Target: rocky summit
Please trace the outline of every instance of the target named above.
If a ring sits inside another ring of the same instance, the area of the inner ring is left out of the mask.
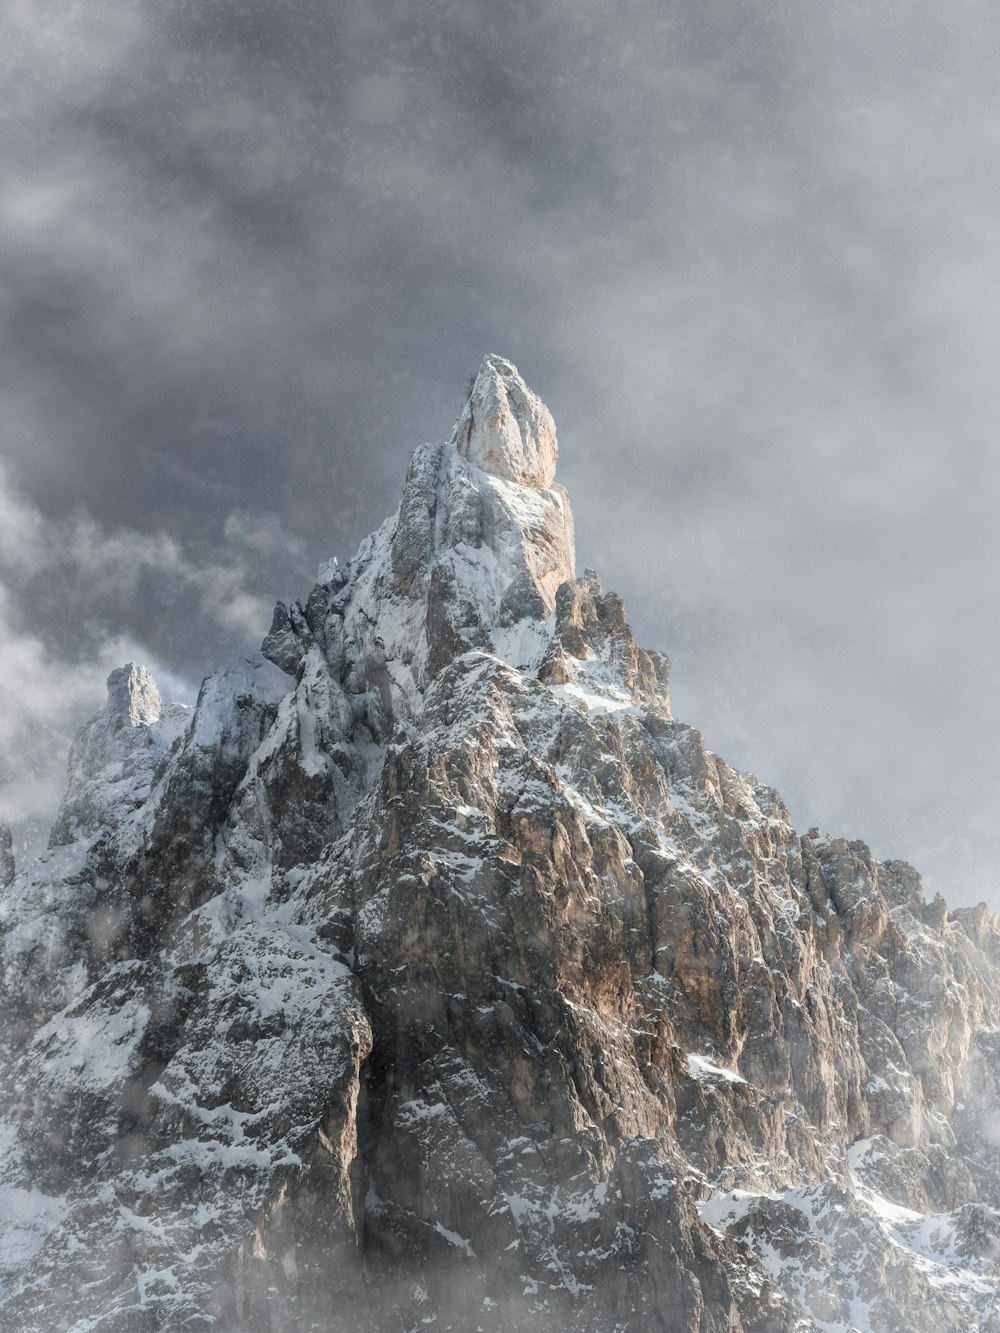
[[[398,510],[344,566],[330,560],[305,600],[277,608],[260,657],[224,667],[205,680],[194,709],[163,705],[147,670],[131,664],[111,674],[107,706],[83,728],[70,753],[68,791],[45,854],[20,869],[0,836],[0,1285],[0,1328],[7,1333],[521,1333],[1000,1333],[1000,927],[986,907],[950,911],[904,862],[877,862],[863,843],[795,831],[777,793],[719,759],[669,710],[667,658],[636,646],[621,602],[589,570],[577,579],[570,501],[554,480],[558,442],[550,413],[505,358],[485,357],[450,442],[415,450]]]

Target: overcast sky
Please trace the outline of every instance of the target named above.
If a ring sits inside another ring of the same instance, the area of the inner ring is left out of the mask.
[[[128,656],[150,662],[168,693],[190,695],[211,665],[261,640],[274,598],[305,594],[321,559],[347,556],[396,503],[411,448],[448,434],[469,376],[486,350],[509,355],[554,411],[578,530],[578,558],[624,596],[640,639],[672,655],[676,714],[700,726],[713,749],[782,790],[799,824],[868,840],[880,856],[906,856],[952,901],[1000,900],[998,617],[1000,162],[997,9],[983,0],[768,0],[362,3],[346,0],[9,0],[4,9],[0,194],[0,686],[1,818],[43,818],[56,802],[71,729],[103,699],[103,675]]]

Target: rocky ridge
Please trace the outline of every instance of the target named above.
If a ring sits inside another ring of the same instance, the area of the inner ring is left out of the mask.
[[[1000,1332],[1000,927],[985,907],[950,912],[903,862],[877,863],[863,844],[794,831],[779,795],[708,752],[697,732],[670,716],[667,659],[636,646],[620,601],[589,571],[577,580],[570,501],[554,480],[558,442],[550,414],[507,360],[486,357],[449,443],[414,452],[399,509],[345,567],[329,561],[306,600],[277,608],[259,657],[208,677],[193,711],[163,706],[147,671],[131,665],[111,675],[108,704],[73,743],[67,796],[41,860],[18,871],[0,838],[2,1125],[0,1129],[0,1330],[146,1331],[537,1330],[692,1333]]]

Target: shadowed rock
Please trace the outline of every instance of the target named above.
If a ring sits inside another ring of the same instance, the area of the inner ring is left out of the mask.
[[[485,358],[451,443],[414,451],[399,509],[345,566],[325,563],[309,596],[277,610],[260,660],[235,662],[206,679],[193,712],[173,717],[140,667],[112,674],[107,705],[78,736],[53,849],[0,894],[0,1272],[1,1333],[221,1331],[225,1333],[469,1333],[857,1333],[996,1333],[1000,1274],[1000,930],[992,913],[925,902],[919,874],[903,862],[879,862],[863,843],[796,831],[778,793],[709,752],[697,731],[670,716],[667,658],[637,646],[620,600],[589,570],[577,581],[570,503],[553,480],[557,449],[550,415],[507,360]]]
[[[13,882],[16,871],[15,858],[13,852],[13,840],[11,830],[5,825],[0,824],[0,887],[6,887]]]

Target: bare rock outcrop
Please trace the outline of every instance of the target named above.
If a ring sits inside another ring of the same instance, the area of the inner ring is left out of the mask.
[[[16,873],[16,863],[13,848],[13,839],[11,829],[5,825],[0,824],[0,888],[6,888],[12,883]]]
[[[778,793],[709,752],[698,733],[670,715],[667,658],[637,646],[621,603],[589,570],[576,579],[571,507],[554,478],[557,445],[550,415],[507,360],[486,357],[449,443],[415,450],[399,509],[345,566],[329,561],[304,599],[277,608],[260,660],[233,664],[207,678],[194,710],[170,712],[140,667],[112,675],[108,704],[73,744],[68,794],[45,856],[1,880],[0,1331],[128,1333],[198,1329],[218,1333],[469,1333],[646,1333],[996,1333],[1000,1280],[1000,933],[991,912],[926,901],[918,873],[901,862],[879,863],[862,843],[796,831]]]
[[[502,478],[535,489],[550,487],[555,477],[558,453],[555,425],[547,407],[527,386],[512,362],[491,353],[485,357],[475,379],[465,408],[456,426],[453,441],[459,452],[478,468]]]
[[[141,805],[148,795],[156,763],[187,722],[187,710],[171,704],[164,708],[152,676],[146,666],[129,663],[108,675],[106,707],[81,729],[69,752],[67,791],[50,835],[49,847],[57,847],[88,836],[121,819]]]

